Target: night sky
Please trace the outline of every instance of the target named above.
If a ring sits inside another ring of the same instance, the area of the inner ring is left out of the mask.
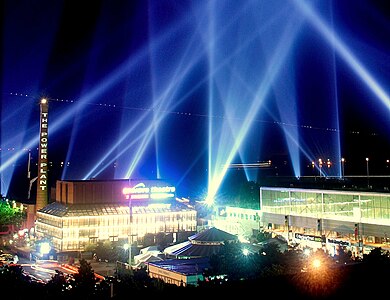
[[[52,162],[51,180],[64,179],[163,178],[174,182],[182,196],[199,195],[207,189],[208,178],[225,163],[272,161],[289,165],[290,175],[312,175],[313,170],[307,167],[312,160],[331,158],[334,166],[329,175],[338,177],[340,157],[346,157],[346,170],[351,174],[365,175],[366,169],[365,157],[370,157],[370,173],[390,175],[385,160],[390,158],[390,11],[384,1],[359,0],[353,1],[167,1],[7,1],[2,1],[2,51],[0,157],[1,193],[23,194],[16,182],[25,177],[29,150],[36,164],[39,127],[39,100],[44,97],[49,99],[49,157]],[[307,3],[315,13],[314,19],[310,19],[298,2]],[[335,33],[337,42],[330,41],[325,30]],[[210,165],[209,152],[214,159]]]

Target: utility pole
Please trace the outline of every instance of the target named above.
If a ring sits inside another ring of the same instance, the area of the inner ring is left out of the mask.
[[[367,176],[367,182],[368,188],[370,188],[369,181],[369,159],[370,158],[366,157],[366,162]]]

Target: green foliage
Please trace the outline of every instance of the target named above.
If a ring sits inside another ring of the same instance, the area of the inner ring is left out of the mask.
[[[18,207],[13,207],[9,201],[5,200],[1,200],[0,203],[0,226],[7,225],[18,225],[22,224],[23,220],[25,219],[25,215],[23,211]]]
[[[51,280],[47,283],[45,287],[48,298],[55,299],[62,298],[64,299],[69,296],[71,288],[71,284],[69,281],[67,276],[63,273],[57,270],[56,269],[56,273],[52,276]]]
[[[363,262],[368,263],[375,266],[388,267],[390,267],[390,251],[382,249],[380,246],[379,248],[375,248],[371,250],[368,254],[364,254],[363,257]]]
[[[116,257],[116,254],[113,247],[112,242],[108,241],[103,241],[105,242],[99,242],[94,251],[99,259],[103,260],[110,260],[110,258],[112,258]]]
[[[94,252],[97,246],[95,246],[97,245],[93,243],[89,243],[85,245],[85,249],[83,249],[87,252]]]
[[[163,232],[161,232],[156,235],[156,240],[157,248],[161,251],[167,247],[172,241],[172,238]]]
[[[256,238],[258,242],[262,242],[268,240],[272,237],[272,233],[271,232],[261,231],[257,234]]]

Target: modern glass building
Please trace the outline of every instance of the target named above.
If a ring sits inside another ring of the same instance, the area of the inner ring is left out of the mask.
[[[369,245],[388,245],[390,241],[390,193],[383,193],[350,191],[305,189],[260,187],[260,202],[261,222],[264,228],[287,234],[288,240],[305,239],[309,240],[315,237],[322,237],[316,240],[325,243],[329,240],[339,239],[352,244],[356,241],[358,246]]]
[[[96,243],[100,241],[126,241],[142,243],[143,238],[148,234],[154,235],[163,232],[167,234],[178,235],[185,232],[191,233],[196,232],[197,213],[194,209],[177,201],[171,192],[175,188],[157,181],[149,181],[141,184],[137,183],[130,186],[129,180],[119,180],[115,181],[62,181],[57,183],[56,194],[56,202],[51,203],[37,211],[35,224],[36,228],[36,236],[49,239],[56,250],[61,252],[66,251],[83,251],[87,245]],[[125,196],[121,191],[126,188],[130,193]]]

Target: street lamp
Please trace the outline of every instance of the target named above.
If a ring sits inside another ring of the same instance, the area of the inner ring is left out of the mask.
[[[132,218],[133,218],[132,213],[132,206],[131,195],[129,198],[129,256],[128,258],[129,262],[129,266],[131,270],[132,258],[131,256],[132,252]]]
[[[342,179],[344,179],[344,173],[345,175],[344,170],[345,158],[341,158],[342,172]]]
[[[128,261],[130,269],[131,269],[132,257],[131,259],[132,241],[132,223],[133,219],[132,212],[132,196],[130,192],[129,194],[128,188],[124,188],[122,191],[122,192],[125,196],[125,198],[129,200],[129,227],[128,244],[128,248],[129,251],[128,256]]]
[[[322,170],[322,159],[321,158],[318,160],[319,164],[319,175],[321,178]]]
[[[370,158],[366,157],[366,162],[367,176],[367,182],[369,188],[369,159]]]

